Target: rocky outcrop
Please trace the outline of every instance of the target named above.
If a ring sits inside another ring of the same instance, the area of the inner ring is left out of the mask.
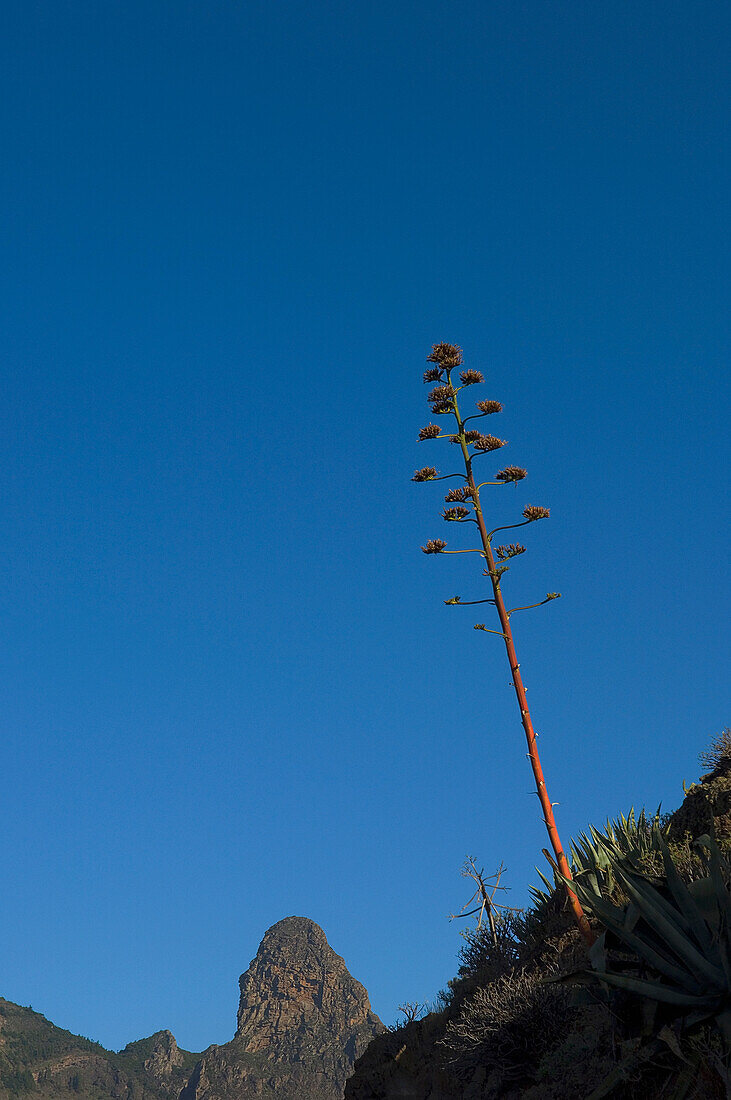
[[[177,1081],[180,1087],[183,1083],[180,1079],[182,1070],[186,1076],[190,1071],[191,1058],[196,1057],[180,1049],[170,1030],[163,1030],[147,1038],[128,1044],[121,1053],[119,1057],[132,1059],[139,1064],[147,1075],[163,1087],[169,1086]]]
[[[251,965],[240,978],[240,1000],[235,1038],[229,1043],[204,1052],[179,1100],[310,1100],[342,1100],[346,1081],[352,1072],[355,1061],[384,1027],[371,1010],[365,988],[349,974],[343,959],[331,949],[321,928],[306,917],[287,917],[268,930]]]

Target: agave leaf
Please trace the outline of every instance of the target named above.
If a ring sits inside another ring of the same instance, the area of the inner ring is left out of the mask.
[[[592,869],[588,868],[585,870],[580,870],[575,877],[580,877],[583,885],[587,889],[597,896],[602,896],[602,892],[600,883],[598,877]]]
[[[684,914],[692,932],[698,943],[704,951],[709,952],[713,950],[712,936],[701,911],[688,888],[682,880],[672,859],[667,845],[663,839],[659,836],[658,845],[662,854],[665,873],[668,886],[675,901],[679,908]]]
[[[654,969],[690,993],[700,995],[707,991],[706,987],[700,983],[694,969],[678,965],[677,958],[671,957],[663,949],[664,943],[653,944],[646,935],[635,933],[623,926],[614,932],[625,944]],[[596,947],[596,943],[589,953],[591,964],[597,969],[592,952]],[[601,948],[596,952],[601,960]],[[605,944],[602,938],[602,950]]]
[[[600,894],[595,894],[585,889],[579,878],[573,880],[563,879],[565,885],[577,895],[584,906],[601,920],[607,926],[613,929],[621,927],[624,921],[624,910],[608,901]]]
[[[691,971],[695,970],[701,973],[718,988],[723,988],[725,983],[723,971],[719,957],[715,965],[700,952],[685,933],[685,929],[675,920],[666,918],[664,909],[673,909],[660,896],[658,892],[649,886],[640,889],[638,884],[632,883],[626,876],[622,876],[624,888],[642,910],[648,922],[665,940],[672,951]],[[683,917],[683,924],[688,925]],[[662,902],[663,906],[659,905],[658,901]]]
[[[717,903],[715,889],[709,876],[688,883],[687,888],[691,896],[697,905],[702,915],[712,932],[712,936],[717,935],[720,923],[720,915]]]
[[[731,991],[731,945],[729,942],[729,930],[728,925],[724,923],[722,933],[719,938],[718,948],[727,982],[727,986]]]
[[[537,866],[535,869],[542,881],[545,885],[549,891],[549,895],[553,892],[555,888],[555,884],[552,884],[541,870]]]
[[[627,908],[623,927],[629,932],[633,932],[641,916],[641,912],[634,902],[630,902]]]
[[[677,1057],[679,1061],[688,1062],[687,1058],[684,1054],[681,1049],[676,1035],[671,1028],[666,1025],[660,1029],[657,1037],[669,1047],[673,1054]]]
[[[602,932],[590,947],[588,953],[589,959],[595,971],[600,972],[604,972],[606,968],[607,955],[605,946],[606,932]]]
[[[630,898],[636,902],[645,917],[649,906],[654,910],[658,910],[660,915],[683,932],[690,933],[690,924],[681,911],[670,903],[659,891],[653,882],[648,882],[647,877],[639,876],[634,872],[626,872],[621,868],[617,868],[618,879]],[[644,903],[639,898],[644,899]]]
[[[727,1049],[731,1044],[731,1008],[725,1008],[716,1014],[716,1023],[724,1039]]]
[[[600,975],[593,975],[594,979],[652,1000],[690,1009],[708,1009],[712,1011],[718,1006],[719,998],[718,994],[711,994],[695,995],[671,988],[663,984],[633,977],[606,972]],[[589,977],[592,972],[585,972]]]
[[[720,913],[724,915],[727,922],[731,919],[731,896],[722,871],[721,858],[717,843],[709,836],[705,834],[700,837],[695,842],[698,847],[704,847],[709,853],[708,859],[711,879],[713,884]]]
[[[672,1092],[668,1094],[668,1100],[686,1100],[694,1083],[698,1077],[700,1060],[694,1064],[686,1062],[682,1067],[674,1083],[674,1087]]]
[[[715,840],[706,834],[696,841],[697,846],[705,848],[708,852],[707,859],[719,917],[717,929],[717,948],[726,979],[727,988],[731,989],[731,943],[729,939],[729,928],[731,924],[731,895],[727,884],[728,866],[722,856]]]

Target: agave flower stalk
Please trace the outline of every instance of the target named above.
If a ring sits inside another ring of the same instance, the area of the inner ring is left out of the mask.
[[[496,608],[500,626],[500,631],[491,631],[482,623],[475,628],[503,637],[527,745],[527,749],[546,828],[557,866],[566,885],[567,898],[577,925],[587,944],[593,944],[595,937],[577,895],[568,885],[572,879],[570,866],[561,842],[539,755],[534,727],[516,652],[510,620],[511,611],[506,609],[501,588],[501,576],[509,567],[503,563],[525,549],[515,544],[500,548],[497,565],[491,539],[496,532],[522,526],[549,516],[549,509],[529,504],[524,510],[522,522],[488,531],[479,490],[485,485],[505,484],[522,480],[527,474],[521,467],[510,466],[497,474],[494,481],[478,483],[473,467],[476,456],[502,448],[506,441],[464,427],[466,422],[501,411],[502,405],[496,401],[482,401],[477,404],[478,414],[462,419],[456,394],[463,388],[484,380],[479,371],[463,370],[460,376],[461,386],[453,386],[453,372],[462,365],[462,349],[450,344],[436,344],[427,360],[435,365],[425,372],[424,381],[438,383],[428,396],[433,415],[451,414],[456,422],[456,433],[445,437],[460,447],[464,464],[464,487],[449,494],[449,500],[461,499],[471,505],[482,545],[479,551],[486,563],[485,575],[490,579],[493,595],[492,602]],[[446,543],[439,539],[430,541],[422,549],[427,553],[460,553],[446,549]],[[414,480],[443,480],[434,467],[428,467],[415,473]],[[420,441],[444,437],[431,423],[420,435]],[[544,603],[558,597],[559,593],[549,593]],[[461,599],[454,597],[446,603],[459,604]],[[460,522],[466,522],[460,513]]]

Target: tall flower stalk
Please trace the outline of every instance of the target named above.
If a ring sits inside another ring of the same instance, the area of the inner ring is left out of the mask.
[[[528,754],[556,866],[566,884],[566,892],[577,926],[587,943],[593,943],[595,937],[577,896],[568,885],[572,879],[570,866],[562,846],[538,751],[536,737],[514,644],[510,616],[517,611],[539,606],[559,597],[561,593],[548,593],[543,600],[525,607],[506,609],[501,587],[501,578],[509,568],[506,562],[525,552],[525,547],[518,543],[493,546],[493,537],[499,532],[521,527],[549,516],[549,509],[530,504],[524,508],[522,522],[488,530],[479,492],[485,486],[516,483],[526,477],[526,470],[516,466],[507,466],[496,474],[494,480],[478,482],[473,466],[479,456],[502,448],[506,441],[465,425],[470,422],[502,411],[501,402],[493,400],[477,401],[478,412],[463,419],[456,396],[462,389],[485,381],[480,371],[470,369],[462,370],[459,375],[460,386],[454,384],[453,375],[463,364],[462,351],[458,346],[442,343],[434,345],[427,361],[433,365],[424,373],[424,382],[436,384],[427,397],[433,416],[451,415],[456,423],[456,433],[444,436],[440,425],[429,423],[419,433],[419,441],[443,438],[460,447],[466,473],[441,475],[435,467],[424,467],[416,471],[412,480],[419,482],[460,478],[463,483],[450,489],[445,496],[447,507],[441,515],[446,522],[476,524],[482,548],[449,551],[443,539],[430,539],[422,549],[425,554],[478,553],[486,563],[484,573],[492,587],[492,598],[463,602],[470,604],[485,603],[495,605],[500,627],[498,631],[479,623],[474,628],[503,637],[527,743]],[[463,601],[456,596],[444,602],[450,605],[461,605]]]

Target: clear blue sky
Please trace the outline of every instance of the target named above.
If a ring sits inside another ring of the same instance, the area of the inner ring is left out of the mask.
[[[468,852],[491,869],[504,860],[513,904],[524,903],[544,839],[500,641],[473,631],[474,610],[443,607],[445,597],[480,593],[476,558],[425,558],[419,544],[444,534],[439,488],[408,481],[429,455],[415,434],[429,418],[421,376],[432,341],[455,341],[490,381],[480,394],[505,403],[496,431],[511,442],[498,459],[528,467],[530,479],[493,497],[496,520],[515,518],[527,502],[551,506],[552,519],[527,530],[528,552],[505,581],[516,603],[559,589],[564,599],[514,621],[520,656],[563,837],[633,806],[676,806],[707,742],[728,722],[725,449],[728,426],[728,103],[724,75],[731,11],[721,2],[374,1],[364,4],[295,0],[6,0],[2,7],[3,214],[2,605],[3,942],[0,992],[114,1048],[165,1026],[189,1049],[227,1041],[234,1029],[238,982],[267,926],[292,913],[316,919],[388,1021],[400,1000],[429,1000],[454,972],[460,929],[445,918],[469,896],[458,870]]]

